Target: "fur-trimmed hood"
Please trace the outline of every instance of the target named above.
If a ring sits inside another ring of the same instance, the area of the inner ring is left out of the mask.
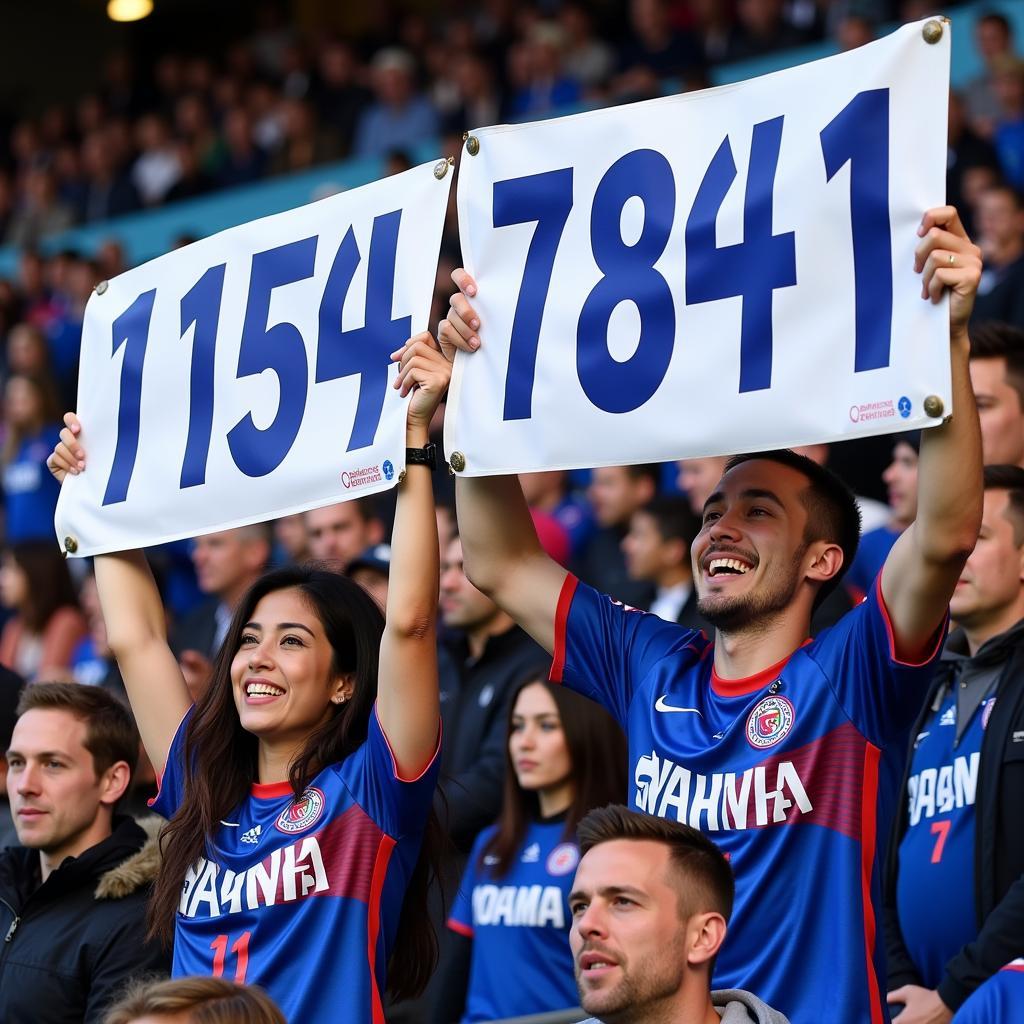
[[[152,884],[156,879],[161,861],[159,835],[166,822],[158,815],[150,815],[136,821],[146,834],[146,842],[140,850],[100,876],[94,895],[97,900],[123,899],[128,895]]]

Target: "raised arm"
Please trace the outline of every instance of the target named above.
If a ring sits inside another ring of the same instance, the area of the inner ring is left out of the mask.
[[[436,750],[440,717],[436,639],[436,624],[439,589],[439,548],[430,468],[410,464],[398,488],[393,534],[385,626],[380,648],[377,712],[381,727],[392,749],[400,775],[407,779],[418,777]],[[391,357],[401,364],[395,384],[403,396],[413,391],[408,412],[406,446],[420,449],[428,443],[430,421],[449,384],[450,366],[426,332],[415,337]]]
[[[916,520],[897,540],[884,565],[881,578],[882,592],[889,612],[897,656],[909,661],[924,655],[942,621],[961,571],[977,539],[982,515],[982,453],[979,422],[968,372],[969,341],[967,325],[981,273],[980,250],[970,242],[954,208],[942,207],[927,212],[918,231],[923,237],[916,254],[916,268],[922,275],[922,296],[936,303],[949,288],[953,415],[944,425],[922,431],[918,472],[918,503]]]
[[[155,769],[162,772],[174,733],[191,702],[183,676],[167,642],[165,615],[156,584],[144,555],[139,550],[95,557],[95,580],[110,646],[119,666],[145,749]],[[86,469],[86,455],[78,437],[82,428],[76,415],[67,413],[59,445],[48,459],[49,469],[60,482],[67,474],[76,475]]]
[[[547,652],[553,652],[557,602],[567,572],[542,550],[517,477],[506,476],[483,478],[458,478],[456,484],[457,516],[464,557],[464,569],[470,581],[517,621]],[[452,296],[448,318],[439,325],[439,340],[445,353],[453,356],[456,349],[471,352],[479,348],[479,319],[469,300],[476,292],[476,284],[466,271],[459,269],[452,276],[460,291]]]

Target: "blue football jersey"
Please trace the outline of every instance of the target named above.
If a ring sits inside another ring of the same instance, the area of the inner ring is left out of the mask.
[[[475,842],[448,925],[451,929],[473,939],[470,975],[463,1022],[489,1021],[578,1006],[573,963],[568,937],[571,924],[568,897],[579,859],[579,847],[565,836],[565,821],[532,822],[506,876],[494,878],[491,867],[495,858],[481,854],[497,828],[484,829]]]
[[[947,962],[978,935],[973,879],[975,875],[975,801],[982,742],[994,697],[989,696],[979,705],[957,744],[957,693],[952,688],[936,712],[924,723],[914,743],[908,786],[908,825],[900,843],[896,893],[899,924],[903,939],[925,986],[934,990],[942,979]]]
[[[1008,964],[976,989],[962,1005],[953,1018],[952,1024],[1024,1024],[1024,958],[1019,958]]]
[[[395,938],[404,894],[418,854],[431,807],[438,762],[437,754],[418,779],[402,781],[374,710],[365,742],[344,761],[321,770],[296,802],[289,784],[253,785],[249,797],[222,823],[205,856],[189,869],[182,890],[175,927],[173,976],[212,975],[263,986],[293,1024],[384,1021],[382,1003],[387,963]],[[181,803],[184,788],[183,747],[186,718],[175,735],[153,809],[169,818]]]
[[[894,655],[891,627],[877,585],[861,605],[781,662],[745,680],[723,680],[713,670],[713,645],[704,635],[621,605],[568,576],[556,612],[553,676],[604,705],[628,732],[632,805],[639,810],[684,822],[710,835],[730,859],[736,878],[736,905],[714,975],[715,988],[747,988],[798,1024],[819,1024],[825,1005],[831,1024],[880,1024],[887,1019],[883,944],[875,909],[880,903],[880,865],[903,762],[907,730],[920,708],[945,631],[939,630],[931,657],[921,666],[903,664]]]

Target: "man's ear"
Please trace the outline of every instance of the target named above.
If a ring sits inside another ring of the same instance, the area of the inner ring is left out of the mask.
[[[696,914],[691,917],[687,926],[688,943],[687,956],[687,963],[697,966],[710,962],[717,954],[725,938],[727,926],[724,918],[720,913],[711,911]]]
[[[368,547],[373,547],[383,542],[385,534],[385,529],[383,521],[376,517],[367,521],[367,529]]]
[[[834,578],[843,568],[844,558],[842,548],[833,542],[819,541],[809,545],[807,556],[810,560],[805,573],[807,579],[817,582],[823,583]]]
[[[340,705],[350,700],[354,691],[355,681],[355,677],[354,673],[346,673],[337,677],[331,694],[330,699],[333,704]]]
[[[100,781],[100,803],[111,808],[122,797],[130,785],[131,777],[131,770],[126,761],[118,761],[105,771]]]

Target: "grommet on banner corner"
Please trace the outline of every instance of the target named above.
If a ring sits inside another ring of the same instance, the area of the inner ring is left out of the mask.
[[[103,280],[96,284],[94,288],[95,293],[99,295],[103,295],[107,290],[109,286],[107,281]]]
[[[398,483],[401,484],[406,477],[406,470],[404,469],[399,472],[398,477]]]
[[[451,165],[448,159],[442,159],[435,164],[433,172],[436,179],[441,180],[445,177]]]
[[[934,44],[942,39],[944,28],[943,21],[938,19],[931,19],[922,26],[922,36],[925,42],[929,44]]]
[[[69,535],[64,538],[64,545],[66,553],[75,554],[78,549],[78,544],[76,538]]]
[[[465,140],[466,150],[471,156],[475,156],[479,153],[480,145],[479,139],[476,137],[468,134]]]
[[[450,469],[454,472],[460,472],[464,470],[466,465],[466,460],[464,454],[459,451],[453,451],[449,460]]]
[[[944,404],[942,399],[936,395],[928,395],[923,402],[923,408],[925,412],[929,417],[938,418],[942,416],[944,411]]]

